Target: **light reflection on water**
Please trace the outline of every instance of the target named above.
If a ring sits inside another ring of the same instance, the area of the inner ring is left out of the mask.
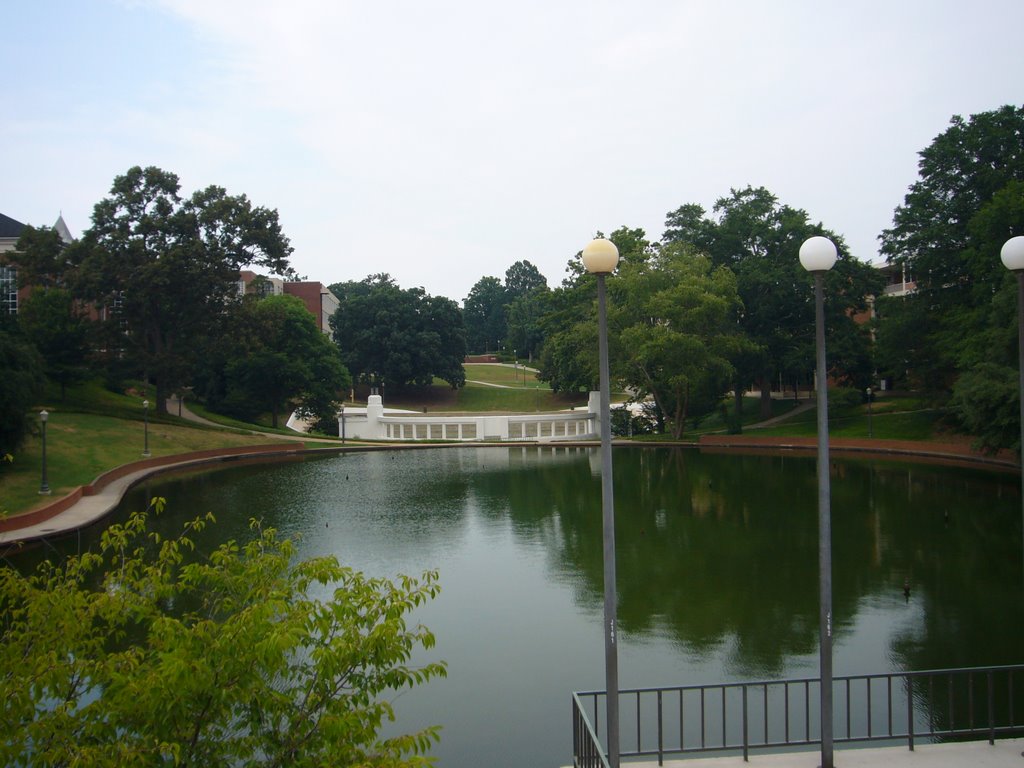
[[[344,563],[381,577],[439,569],[443,593],[415,616],[438,635],[431,657],[448,660],[449,677],[402,695],[396,705],[401,730],[442,722],[439,765],[556,766],[571,762],[570,691],[603,688],[601,521],[597,455],[587,450],[529,447],[357,453],[282,465],[247,466],[147,483],[125,500],[124,509],[139,509],[153,494],[168,497],[170,514],[157,524],[168,527],[212,509],[220,520],[211,536],[244,538],[253,515],[301,540],[300,556],[334,554]],[[815,461],[797,456],[703,455],[692,449],[615,449],[621,687],[634,687],[817,675],[817,550]],[[833,600],[836,624],[835,673],[842,674],[1017,662],[1022,622],[1020,500],[1015,477],[981,471],[856,460],[835,462],[833,481]],[[909,601],[901,591],[906,578],[912,587]]]

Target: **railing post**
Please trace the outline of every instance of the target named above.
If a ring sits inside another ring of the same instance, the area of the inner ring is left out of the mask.
[[[994,711],[994,688],[993,671],[990,669],[987,674],[988,690],[988,712],[989,734],[989,744],[994,745],[995,732]]]
[[[914,728],[913,705],[913,678],[909,675],[906,676],[907,688],[907,700],[908,734],[908,744],[910,751],[914,751]]]
[[[658,737],[658,762],[659,766],[663,765],[663,704],[662,691],[658,689],[657,696]]]
[[[743,758],[744,762],[749,762],[748,733],[748,692],[747,685],[742,685],[742,730],[743,752]],[[724,697],[724,689],[723,691],[723,699]]]

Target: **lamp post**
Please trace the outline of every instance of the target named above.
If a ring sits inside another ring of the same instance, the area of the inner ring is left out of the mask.
[[[1016,236],[1006,241],[1002,247],[1000,255],[1005,267],[1016,274],[1018,286],[1018,353],[1019,381],[1018,394],[1020,402],[1020,422],[1022,469],[1021,479],[1022,495],[1022,521],[1024,521],[1024,236]],[[1024,534],[1022,534],[1022,546],[1024,546]]]
[[[819,635],[821,768],[833,768],[833,714],[831,538],[829,452],[827,401],[827,375],[825,353],[824,303],[824,275],[836,262],[837,253],[835,245],[826,237],[814,236],[805,241],[800,247],[799,258],[802,265],[814,277],[816,345],[817,451],[819,527]]]
[[[142,454],[143,457],[149,457],[151,454],[148,445],[148,419],[149,401],[147,399],[143,401],[144,417],[144,450]]]
[[[39,492],[40,495],[51,495],[51,490],[48,484],[46,442],[46,436],[48,416],[48,412],[44,409],[39,414],[41,426],[42,446],[41,469],[41,482]]]
[[[868,437],[873,439],[872,416],[872,399],[873,391],[871,387],[867,387],[866,390],[868,419]]]
[[[587,270],[596,276],[597,282],[599,325],[600,417],[603,540],[605,656],[608,759],[611,768],[618,768],[620,763],[617,643],[617,603],[615,557],[614,507],[613,493],[610,413],[610,398],[605,279],[616,267],[619,257],[617,247],[610,240],[599,238],[593,240],[583,249],[582,259]]]

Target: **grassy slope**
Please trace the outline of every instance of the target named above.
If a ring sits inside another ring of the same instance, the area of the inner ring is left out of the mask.
[[[145,425],[141,416],[143,396],[118,395],[107,391],[97,384],[90,383],[69,390],[64,401],[49,393],[34,412],[45,408],[50,414],[47,426],[47,457],[48,479],[53,498],[66,494],[76,487],[90,482],[101,473],[119,465],[140,459],[145,440]],[[273,438],[226,429],[222,430],[186,423],[172,416],[158,417],[150,410],[149,447],[153,456],[161,456],[214,448],[275,442]],[[0,472],[0,511],[15,512],[29,509],[48,500],[38,494],[41,478],[41,435],[35,434],[28,439],[11,464]]]

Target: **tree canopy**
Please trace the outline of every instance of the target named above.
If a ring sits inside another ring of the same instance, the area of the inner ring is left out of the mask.
[[[270,411],[273,426],[277,428],[279,415],[295,406],[297,410],[313,419],[318,428],[334,425],[342,391],[350,386],[351,378],[342,363],[339,349],[317,327],[316,322],[298,297],[285,295],[262,298],[247,297],[234,313],[232,335],[223,366],[226,400],[223,405],[231,412],[250,417],[262,411]]]
[[[464,362],[466,346],[462,315],[457,304],[448,298],[430,296],[421,288],[401,289],[388,274],[376,274],[359,281],[334,284],[330,288],[340,300],[340,307],[330,321],[334,340],[340,349],[344,363],[359,381],[372,385],[385,384],[390,387],[429,386],[435,377],[444,380],[455,389],[465,384]]]
[[[4,371],[0,378],[0,468],[6,463],[4,458],[14,455],[29,432],[31,424],[28,411],[35,401],[42,382],[42,364],[39,354],[29,341],[24,338],[11,318],[0,316],[0,370]]]
[[[810,236],[827,235],[837,246],[840,258],[827,277],[827,314],[830,374],[841,380],[866,384],[871,373],[868,329],[855,323],[852,316],[867,309],[869,298],[881,291],[882,281],[871,266],[850,257],[842,237],[809,220],[807,212],[782,204],[768,189],[748,187],[717,200],[712,217],[708,217],[700,205],[687,204],[666,216],[665,243],[684,243],[709,256],[715,266],[726,266],[735,273],[739,295],[744,307],[738,323],[751,344],[738,359],[736,389],[741,392],[755,382],[760,388],[764,415],[768,416],[771,384],[779,376],[793,382],[808,378],[813,368],[813,337],[814,319],[810,277],[800,265],[798,255],[800,245]]]
[[[209,332],[218,322],[226,304],[236,296],[239,269],[256,264],[282,276],[290,273],[288,257],[292,250],[279,225],[276,211],[253,206],[244,195],[230,196],[222,187],[210,186],[182,200],[177,175],[159,169],[134,167],[114,180],[110,195],[95,206],[92,225],[73,249],[78,293],[103,306],[116,308],[116,322],[124,327],[122,342],[156,386],[156,407],[164,411],[166,394],[187,380],[195,347],[191,341]]]
[[[6,564],[0,568],[0,761],[9,766],[51,765],[318,766],[330,764],[398,767],[424,764],[423,754],[438,737],[438,728],[385,738],[379,730],[395,716],[389,699],[404,689],[446,673],[444,662],[409,665],[414,649],[433,647],[435,638],[424,626],[407,626],[407,614],[439,594],[436,573],[390,580],[369,578],[326,557],[295,563],[293,544],[253,521],[254,537],[249,543],[226,542],[206,556],[194,554],[191,537],[213,518],[196,519],[176,538],[146,532],[146,514],[135,514],[104,532],[99,549],[54,564],[48,561],[25,577]]]
[[[1005,382],[1012,379],[1016,368],[1016,316],[1015,279],[1001,264],[998,253],[1005,240],[1024,231],[1024,107],[1006,106],[965,118],[954,115],[948,128],[920,153],[919,176],[894,214],[893,226],[881,235],[882,251],[892,263],[907,270],[917,289],[912,295],[886,302],[879,329],[879,352],[895,376],[905,372],[940,399],[952,397],[953,413],[990,448],[1019,444],[1016,388],[1007,402]],[[912,337],[893,333],[887,318],[914,323]]]

